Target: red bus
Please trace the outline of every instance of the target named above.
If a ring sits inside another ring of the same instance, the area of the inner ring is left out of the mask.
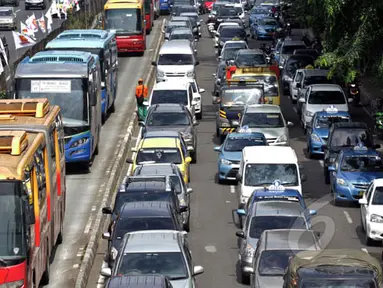
[[[0,202],[1,208],[0,213],[0,256],[1,260],[0,271],[0,287],[36,287],[49,284],[49,272],[50,260],[54,247],[63,241],[63,226],[66,198],[64,138],[63,124],[59,106],[49,106],[47,99],[25,99],[23,100],[0,100],[0,116],[3,121],[0,127]]]
[[[146,34],[150,34],[151,31],[153,26],[154,26],[154,16],[155,18],[154,11],[154,4],[155,6],[154,0],[143,0],[145,1],[144,4],[146,27]]]
[[[104,6],[104,10],[105,16],[103,25],[105,30],[115,32],[118,52],[137,52],[143,55],[146,48],[146,32],[145,17],[144,0],[109,0]]]

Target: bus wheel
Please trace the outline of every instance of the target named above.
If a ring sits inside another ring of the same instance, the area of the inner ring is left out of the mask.
[[[46,258],[46,265],[45,270],[42,276],[40,283],[42,285],[47,285],[49,284],[50,276],[49,278],[50,268],[50,260],[48,256]]]

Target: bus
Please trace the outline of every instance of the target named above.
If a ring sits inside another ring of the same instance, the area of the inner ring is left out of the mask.
[[[99,57],[88,52],[74,51],[43,51],[37,53],[31,58],[27,57],[20,62],[15,73],[15,99],[24,99],[47,98],[51,104],[59,106],[61,110],[65,136],[65,157],[66,163],[76,163],[83,164],[87,171],[89,171],[94,156],[98,154],[98,148],[102,123],[101,98],[101,77]]]
[[[118,52],[136,52],[143,55],[146,49],[146,32],[144,0],[109,0],[104,6],[103,29],[116,33],[116,36]]]
[[[118,73],[118,57],[116,40],[114,33],[96,29],[82,30],[66,30],[60,34],[46,45],[45,50],[72,50],[89,52],[98,56],[100,60],[101,80],[101,94],[102,98],[101,102],[102,116],[102,121],[105,122],[109,113],[113,113],[115,110],[115,100],[117,95]]]
[[[160,0],[160,14],[169,14],[170,12],[170,1],[168,0]]]
[[[36,287],[49,284],[49,269],[51,255],[54,247],[51,243],[59,244],[62,240],[62,234],[54,235],[52,213],[49,217],[55,187],[50,186],[54,183],[54,162],[52,158],[51,145],[46,145],[50,140],[45,139],[44,133],[8,130],[1,130],[0,135],[0,207],[0,257],[1,261],[0,270],[1,277],[0,282],[1,287]]]
[[[147,36],[151,32],[153,25],[154,27],[154,0],[144,0],[145,20],[146,28],[146,32]]]

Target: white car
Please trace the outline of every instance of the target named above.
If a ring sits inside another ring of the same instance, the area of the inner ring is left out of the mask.
[[[202,105],[201,94],[205,92],[205,89],[201,88],[199,88],[197,83],[195,80],[191,80],[191,82],[190,82],[193,92],[193,100],[195,103],[195,110],[196,118],[198,119],[202,119]]]
[[[366,245],[370,245],[374,244],[374,241],[383,241],[383,178],[380,179],[374,179],[370,184],[366,192],[361,199],[359,199],[362,227],[365,232]]]
[[[220,32],[222,28],[222,27],[235,26],[239,27],[239,24],[237,23],[232,22],[228,22],[226,23],[221,23],[218,27],[216,33],[215,31],[214,40],[214,47],[218,47],[219,42]]]
[[[316,112],[322,111],[326,109],[330,109],[349,112],[348,106],[348,102],[352,102],[352,97],[347,100],[342,88],[338,85],[334,84],[313,84],[308,87],[304,96],[298,99],[301,104],[302,104],[301,123],[305,130],[307,126],[311,121],[313,116]]]
[[[248,44],[243,40],[230,40],[225,42],[222,48],[221,55],[222,56],[223,51],[224,53],[225,48],[232,48],[245,49],[249,49]]]

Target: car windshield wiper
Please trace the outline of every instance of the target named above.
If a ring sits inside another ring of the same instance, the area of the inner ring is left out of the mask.
[[[169,280],[178,280],[187,279],[187,276],[180,276],[176,277],[168,277]]]

